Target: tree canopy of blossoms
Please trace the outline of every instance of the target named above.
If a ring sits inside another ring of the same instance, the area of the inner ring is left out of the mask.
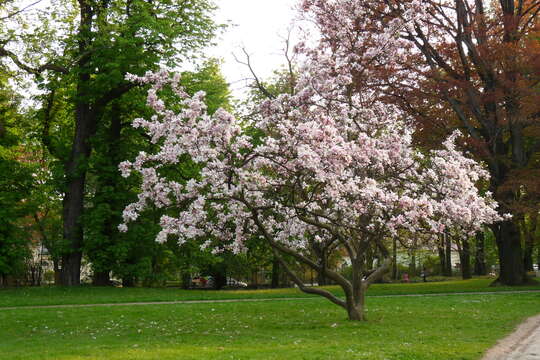
[[[204,247],[242,251],[248,238],[257,238],[267,243],[290,277],[303,291],[324,296],[346,310],[351,320],[364,320],[364,296],[369,285],[382,276],[390,264],[388,239],[399,236],[405,241],[419,234],[438,234],[450,228],[465,229],[464,237],[486,224],[501,220],[490,194],[480,196],[475,183],[488,180],[489,174],[479,165],[455,148],[456,133],[446,140],[440,150],[423,153],[411,145],[412,128],[395,108],[379,103],[370,89],[352,86],[362,69],[352,65],[347,45],[325,42],[324,31],[339,31],[340,25],[328,21],[319,23],[322,38],[316,47],[298,46],[306,58],[293,95],[287,94],[260,104],[260,120],[253,124],[244,124],[221,108],[211,116],[207,114],[203,92],[190,96],[181,88],[179,75],[171,77],[166,71],[130,77],[132,81],[151,85],[148,95],[148,104],[156,113],[149,120],[137,119],[133,126],[143,128],[159,148],[154,154],[140,153],[134,161],[125,161],[120,166],[123,176],[136,172],[142,179],[142,190],[137,201],[126,207],[120,229],[126,232],[128,223],[136,220],[140,212],[150,205],[167,209],[157,240],[164,241],[170,236],[177,237],[179,242],[202,239]],[[286,261],[291,259],[322,273],[343,288],[345,299],[339,298],[323,289],[305,286]],[[326,267],[315,248],[331,249],[348,258],[354,271],[351,280]],[[392,35],[402,24],[396,23],[386,28],[376,40],[375,52],[364,52],[364,60],[399,48],[399,42]],[[173,179],[167,174],[187,156],[200,167],[199,177],[188,180]],[[375,249],[383,259],[374,271],[366,275],[365,255],[368,249]],[[180,111],[173,111],[159,95],[164,88],[172,89],[179,99]]]

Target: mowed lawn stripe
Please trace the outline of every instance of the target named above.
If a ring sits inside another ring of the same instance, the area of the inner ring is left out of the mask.
[[[167,301],[143,302],[115,303],[99,303],[77,304],[52,305],[22,306],[0,307],[0,311],[26,309],[68,308],[85,307],[101,307],[124,306],[136,306],[159,305],[193,304],[202,303],[221,303],[244,302],[288,301],[301,300],[326,300],[325,298],[317,296],[312,297],[294,297],[272,298],[223,299],[209,300],[189,300]],[[529,293],[540,293],[540,290],[518,290],[520,291],[478,292],[448,293],[404,294],[396,295],[366,295],[374,298],[383,297],[422,297],[439,296],[484,295],[526,294]]]
[[[346,320],[346,312],[327,301],[279,301],[175,304],[170,305],[106,307],[84,307],[53,309],[16,310],[0,312],[0,353],[3,358],[13,360],[60,360],[189,359],[344,359],[394,360],[479,359],[484,351],[515,328],[521,320],[540,312],[540,293],[521,293],[517,294],[483,294],[447,296],[401,297],[370,297],[367,301],[368,322],[353,322]]]
[[[82,304],[98,304],[154,302],[164,302],[212,300],[250,299],[287,298],[308,298],[314,296],[306,294],[295,288],[254,290],[227,290],[223,291],[203,290],[184,290],[176,288],[123,288],[82,286],[80,287],[40,287],[5,289],[0,289],[0,307]],[[457,280],[436,282],[399,284],[375,284],[368,290],[368,296],[460,293],[489,292],[498,292],[522,290],[540,290],[540,283],[534,282],[527,286],[513,287],[490,287],[491,278],[476,278],[469,280]],[[327,286],[326,289],[339,296],[343,296],[341,289],[336,286]]]

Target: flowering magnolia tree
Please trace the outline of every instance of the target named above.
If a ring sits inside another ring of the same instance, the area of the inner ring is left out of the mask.
[[[370,284],[381,277],[390,265],[388,239],[407,233],[409,239],[419,233],[436,235],[448,229],[461,228],[473,233],[483,224],[499,220],[495,203],[488,195],[481,197],[474,184],[489,177],[479,164],[467,158],[455,148],[456,132],[445,142],[440,150],[423,153],[411,146],[412,129],[391,106],[379,104],[370,89],[351,86],[361,68],[350,66],[344,50],[324,41],[324,36],[316,48],[298,47],[307,59],[301,70],[294,95],[284,95],[261,104],[259,121],[255,124],[243,124],[224,110],[207,115],[203,92],[189,97],[183,90],[178,76],[170,77],[166,71],[130,77],[132,81],[151,85],[147,103],[156,113],[150,120],[136,119],[134,126],[143,128],[159,148],[154,154],[140,153],[133,162],[123,162],[120,166],[124,177],[134,172],[142,177],[142,189],[137,202],[126,207],[120,229],[126,232],[128,223],[136,220],[140,212],[150,205],[168,209],[161,219],[161,231],[156,239],[161,242],[174,235],[181,242],[201,239],[203,246],[242,252],[247,239],[256,237],[268,244],[292,280],[305,292],[321,295],[345,309],[351,320],[364,320],[364,295]],[[339,298],[323,289],[305,286],[288,263],[291,259],[321,273],[342,287],[346,298]],[[319,248],[330,249],[348,258],[353,270],[351,280],[328,268],[320,255]],[[187,156],[199,167],[199,176],[189,180],[172,179],[169,175]],[[399,24],[393,24],[387,34],[379,38],[378,55],[400,45],[390,36]],[[375,249],[383,257],[375,271],[366,276],[365,254],[370,249]],[[172,111],[160,97],[160,90],[171,88],[179,98],[179,111]]]
[[[538,87],[540,72],[540,49],[538,39],[540,32],[540,0],[388,0],[382,1],[360,0],[302,0],[302,14],[320,28],[324,41],[346,68],[357,67],[354,86],[368,84],[385,95],[382,99],[408,113],[423,128],[417,138],[429,146],[436,145],[444,135],[456,128],[470,135],[467,147],[473,151],[476,158],[484,160],[491,175],[489,186],[499,204],[499,214],[511,212],[514,216],[489,226],[495,238],[498,249],[499,275],[495,282],[506,285],[520,285],[527,281],[525,267],[532,270],[533,240],[526,234],[534,233],[539,207],[539,169],[537,162],[540,146],[538,131],[540,124],[540,94]],[[379,56],[372,57],[384,43],[383,38],[400,43],[399,47],[390,46]],[[395,30],[392,34],[386,28]]]

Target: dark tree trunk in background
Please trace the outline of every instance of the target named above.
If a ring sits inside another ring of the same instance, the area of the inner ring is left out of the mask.
[[[409,273],[411,277],[414,276],[416,276],[417,272],[416,265],[416,258],[415,251],[411,251],[409,267]]]
[[[227,281],[226,272],[224,271],[217,271],[216,273],[212,274],[214,279],[214,289],[219,290],[223,288],[223,287],[227,285]]]
[[[451,244],[451,240],[449,236],[445,234],[444,236],[445,242],[445,267],[443,273],[444,276],[448,276],[451,277],[452,275],[452,271],[451,250],[452,252]]]
[[[398,277],[397,256],[397,240],[394,236],[393,240],[392,257],[392,279],[397,281]]]
[[[66,173],[67,188],[64,196],[63,207],[64,238],[69,245],[67,250],[61,257],[61,283],[65,286],[75,286],[80,284],[80,271],[82,255],[83,237],[83,229],[81,221],[84,207],[85,184],[86,178],[86,163],[91,151],[90,139],[95,130],[95,117],[89,105],[84,103],[76,105],[76,128],[70,157],[65,167]],[[79,76],[83,78],[88,77],[85,73]],[[79,96],[83,97],[82,92]]]
[[[443,275],[445,274],[446,270],[446,256],[443,245],[438,245],[438,253],[440,264],[440,274]]]
[[[495,285],[501,284],[508,285],[519,285],[524,283],[526,279],[526,276],[523,264],[523,253],[521,245],[519,227],[513,220],[508,220],[492,225],[492,229],[497,243],[500,269],[498,279],[492,284]]]
[[[531,241],[530,243],[526,242],[525,244],[524,253],[524,265],[525,271],[533,271],[534,267],[533,266],[533,255],[534,245]],[[530,239],[525,239],[528,240]]]
[[[533,262],[533,256],[535,244],[536,237],[537,219],[537,215],[534,211],[529,218],[529,222],[524,221],[522,222],[524,238],[524,267],[525,271],[534,271]]]
[[[470,244],[468,239],[463,239],[462,241],[462,245],[461,249],[459,253],[460,259],[460,264],[462,276],[462,279],[468,279],[472,278],[470,259]]]
[[[280,273],[279,260],[274,257],[272,261],[272,271],[271,284],[271,288],[278,288],[280,285]]]
[[[319,286],[322,286],[327,285],[327,279],[325,273],[325,271],[328,267],[326,250],[325,252],[323,248],[320,264],[323,270],[322,272],[317,272],[317,282]]]
[[[78,68],[75,111],[75,131],[70,156],[65,164],[66,184],[66,189],[63,202],[63,231],[64,239],[68,247],[61,257],[61,284],[65,286],[75,286],[80,284],[80,271],[82,255],[83,237],[82,217],[84,208],[84,201],[87,160],[91,151],[90,137],[94,134],[96,117],[94,111],[88,101],[89,94],[90,72],[88,68],[90,60],[89,55],[79,57],[77,65]],[[85,0],[79,0],[80,12],[80,21],[78,30],[77,49],[79,54],[86,54],[88,49],[91,45],[92,41],[89,35],[92,27],[94,12],[92,5]]]
[[[322,270],[317,272],[317,282],[319,286],[323,286],[328,284],[328,280],[326,274],[326,269],[328,269],[328,247],[324,244],[313,244],[313,250],[319,260],[319,264]]]
[[[475,249],[476,247],[475,257],[474,274],[479,276],[483,275],[487,275],[487,269],[485,257],[485,243],[484,232],[478,231],[476,234],[476,238]]]

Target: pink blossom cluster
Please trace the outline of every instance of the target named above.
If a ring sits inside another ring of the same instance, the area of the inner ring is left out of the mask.
[[[142,177],[141,192],[136,202],[126,207],[120,229],[126,232],[128,223],[137,219],[140,212],[151,204],[169,210],[162,218],[158,241],[165,241],[170,234],[178,237],[180,243],[190,239],[207,239],[202,245],[241,251],[248,237],[262,235],[276,244],[297,251],[307,248],[310,241],[339,241],[353,258],[369,243],[382,249],[385,239],[405,233],[437,234],[452,229],[466,235],[500,219],[490,194],[480,195],[476,186],[479,181],[487,181],[489,176],[483,167],[456,149],[455,141],[459,134],[455,133],[444,143],[442,149],[425,153],[415,148],[412,143],[413,128],[395,108],[378,102],[376,92],[358,78],[371,76],[364,63],[382,55],[388,62],[403,44],[394,34],[407,23],[381,24],[380,35],[365,41],[341,36],[351,32],[361,11],[353,0],[327,1],[304,0],[301,7],[316,20],[323,37],[316,47],[299,46],[297,50],[306,56],[294,94],[286,94],[260,104],[260,119],[254,124],[244,124],[222,108],[212,115],[207,114],[203,92],[190,96],[182,89],[178,75],[171,78],[167,72],[149,73],[142,77],[130,76],[130,80],[151,85],[148,95],[148,104],[156,113],[149,120],[137,119],[134,126],[143,128],[159,148],[155,154],[140,153],[134,161],[125,161],[120,166],[123,176],[136,172]],[[200,175],[188,181],[176,181],[168,178],[162,170],[164,166],[179,165],[186,155],[200,167]],[[159,95],[164,86],[170,86],[179,98],[181,111],[169,110]],[[328,11],[316,12],[323,6],[334,6],[336,18],[327,18]],[[264,136],[253,138],[250,128],[256,127]],[[413,6],[408,17],[417,16],[420,11]]]

